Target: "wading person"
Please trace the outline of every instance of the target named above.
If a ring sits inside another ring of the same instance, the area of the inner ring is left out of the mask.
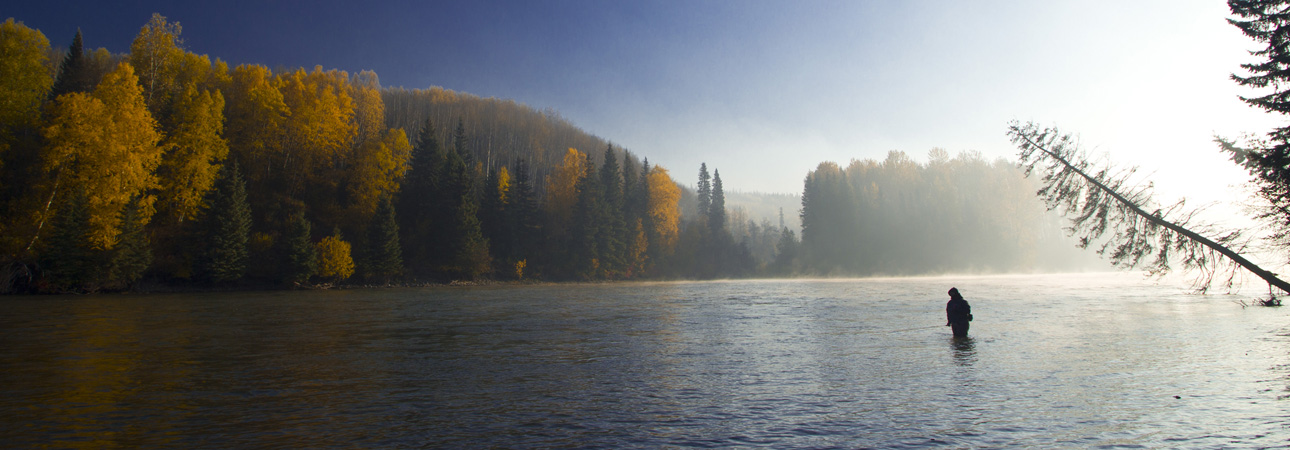
[[[951,326],[954,337],[966,337],[968,333],[969,323],[972,319],[971,309],[969,304],[960,294],[956,288],[952,288],[947,292],[951,298],[946,306],[947,322],[947,326]]]

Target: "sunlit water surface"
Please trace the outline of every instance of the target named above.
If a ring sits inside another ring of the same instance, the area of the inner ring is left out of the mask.
[[[1074,275],[803,281],[740,281],[210,294],[0,298],[0,439],[5,447],[372,448],[772,447],[777,448],[949,447],[1118,447],[1213,448],[1290,446],[1290,309],[1239,306],[1258,294],[1193,296],[1174,285],[1156,285],[1136,275]],[[971,339],[954,341],[944,323],[945,290],[957,285],[975,309]]]

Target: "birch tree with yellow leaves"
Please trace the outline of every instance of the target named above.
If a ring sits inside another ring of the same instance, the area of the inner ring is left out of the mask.
[[[161,161],[160,137],[154,120],[148,110],[132,66],[128,63],[120,63],[115,70],[107,74],[91,94],[71,93],[56,100],[50,110],[48,124],[42,132],[48,143],[41,157],[48,182],[45,215],[61,193],[77,190],[91,194],[87,200],[91,245],[98,249],[110,249],[114,243],[121,211],[132,197],[139,196],[142,220],[146,223],[152,212],[153,197],[146,192],[156,186],[156,170]]]

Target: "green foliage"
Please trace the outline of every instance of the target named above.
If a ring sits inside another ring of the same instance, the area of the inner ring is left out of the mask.
[[[394,278],[400,275],[402,271],[401,249],[399,239],[399,229],[393,204],[387,196],[380,201],[373,223],[369,225],[366,272],[369,279],[378,280],[384,283],[388,283]]]
[[[317,251],[311,240],[311,225],[302,211],[294,215],[283,238],[279,240],[279,253],[282,258],[280,269],[279,279],[284,282],[298,284],[307,282],[316,272],[318,261]]]
[[[585,166],[586,171],[576,185],[577,199],[573,212],[571,237],[572,257],[572,275],[577,278],[587,280],[601,278],[604,264],[602,258],[609,249],[601,248],[600,237],[606,226],[604,215],[603,190],[599,178],[594,175],[593,165],[588,154]]]
[[[84,192],[77,190],[68,198],[62,201],[51,224],[52,228],[40,257],[43,277],[47,285],[46,290],[58,292],[93,290],[101,257],[93,242],[93,228],[89,221],[88,199]]]
[[[49,99],[51,100],[68,93],[77,92],[90,92],[94,87],[93,73],[91,72],[83,50],[83,37],[80,29],[78,29],[57,73],[57,77],[49,94]]]
[[[721,179],[718,171],[714,169],[712,183],[711,201],[708,214],[708,224],[714,235],[720,234],[725,230],[726,222],[725,198]]]
[[[435,256],[441,253],[436,236],[442,233],[443,221],[441,215],[444,209],[440,185],[446,156],[436,136],[435,126],[427,119],[421,127],[417,144],[413,147],[408,169],[398,195],[399,229],[408,267],[415,272],[428,272],[433,263]]]
[[[440,217],[446,217],[449,222],[445,234],[438,236],[444,240],[447,259],[441,270],[450,277],[474,280],[489,272],[491,268],[491,260],[488,241],[483,235],[478,213],[479,208],[474,189],[474,172],[466,167],[461,157],[454,152],[449,154],[444,174],[447,214]]]
[[[205,251],[200,263],[201,272],[204,278],[217,283],[233,282],[240,279],[245,275],[249,258],[248,243],[251,226],[251,213],[247,198],[244,181],[238,166],[235,162],[225,166],[220,177],[206,199],[207,208],[203,225],[204,233]]]
[[[1247,71],[1246,75],[1233,74],[1231,78],[1241,86],[1255,89],[1259,94],[1253,97],[1241,97],[1246,103],[1272,113],[1283,115],[1290,113],[1290,72],[1285,69],[1290,56],[1290,21],[1286,20],[1285,2],[1262,0],[1229,0],[1228,5],[1235,18],[1228,18],[1229,23],[1237,27],[1248,37],[1264,47],[1250,53],[1260,61],[1240,65]],[[1248,145],[1240,146],[1229,140],[1217,138],[1221,149],[1230,154],[1233,161],[1248,171],[1254,180],[1258,196],[1268,204],[1256,216],[1272,225],[1271,241],[1284,249],[1290,247],[1290,126],[1281,126],[1268,133],[1264,139],[1251,139]]]
[[[145,218],[141,211],[142,206],[140,200],[137,196],[128,203],[122,212],[120,230],[115,244],[110,254],[111,258],[109,276],[109,286],[126,290],[142,277],[152,263],[152,252],[150,240],[145,229]]]
[[[712,192],[711,176],[705,163],[701,163],[701,167],[698,176],[698,182],[696,186],[697,207],[698,215],[701,224],[706,224],[708,220],[708,216],[711,210]]]

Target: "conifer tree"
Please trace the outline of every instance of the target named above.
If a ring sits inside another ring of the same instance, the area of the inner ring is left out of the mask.
[[[712,182],[711,201],[708,216],[709,225],[715,237],[724,230],[726,218],[725,203],[722,182],[718,171],[714,169]]]
[[[599,187],[601,191],[601,202],[598,220],[601,224],[597,239],[602,271],[611,274],[620,272],[623,266],[628,242],[628,232],[623,215],[623,182],[616,156],[611,145],[606,149],[599,173]]]
[[[458,124],[454,132],[453,139],[453,151],[457,153],[461,158],[465,167],[472,172],[475,168],[475,157],[471,149],[468,148],[463,119],[459,118]]]
[[[514,173],[515,181],[510,197],[511,206],[508,210],[508,221],[513,222],[514,242],[513,257],[519,260],[527,261],[534,256],[540,236],[539,211],[529,171],[529,167],[525,159],[521,158],[516,161]]]
[[[149,238],[145,230],[146,223],[140,210],[141,206],[141,199],[137,196],[128,203],[122,212],[120,231],[117,237],[117,241],[111,252],[111,260],[109,277],[112,284],[120,288],[128,288],[141,278],[152,262],[152,252]]]
[[[251,224],[251,213],[246,194],[245,183],[241,175],[239,166],[235,163],[225,165],[213,189],[209,192],[206,202],[207,208],[204,226],[205,230],[204,242],[205,250],[201,263],[202,273],[206,279],[218,283],[232,282],[241,279],[245,274],[249,260],[248,241]]]
[[[584,280],[598,278],[602,271],[603,250],[600,246],[600,236],[605,225],[603,218],[603,189],[598,178],[593,171],[593,165],[588,154],[585,166],[586,172],[577,183],[577,201],[573,210],[572,248],[573,256],[572,265],[573,275]]]
[[[48,97],[52,100],[64,94],[75,92],[90,92],[94,88],[83,52],[83,40],[81,31],[79,27],[72,43],[60,66],[59,71]]]
[[[1290,71],[1286,70],[1290,55],[1290,22],[1286,16],[1286,5],[1283,1],[1261,0],[1228,0],[1231,13],[1239,18],[1227,20],[1258,44],[1266,45],[1262,50],[1249,52],[1262,60],[1258,62],[1240,65],[1249,73],[1245,75],[1232,74],[1231,78],[1240,86],[1258,89],[1259,95],[1252,97],[1240,97],[1247,103],[1271,113],[1290,115]],[[1251,173],[1258,195],[1270,205],[1258,217],[1272,224],[1272,241],[1284,248],[1290,248],[1290,126],[1281,126],[1268,133],[1264,139],[1251,142],[1248,148],[1238,146],[1233,142],[1221,138],[1217,139],[1222,149],[1231,154],[1232,160]]]
[[[711,178],[705,163],[701,163],[698,182],[696,187],[697,201],[697,214],[699,222],[704,225],[707,221],[711,206],[711,199],[712,191]]]
[[[392,278],[399,276],[402,271],[401,249],[399,239],[399,230],[393,205],[389,198],[385,197],[380,201],[373,224],[369,225],[368,244],[369,245],[367,267],[368,277],[388,284]]]
[[[483,235],[478,215],[479,208],[474,187],[474,171],[467,168],[461,157],[454,152],[448,155],[444,176],[445,185],[442,193],[445,197],[446,205],[446,214],[439,216],[448,221],[445,232],[437,236],[445,250],[442,255],[442,271],[451,276],[469,279],[475,279],[488,272],[491,262],[488,249],[488,241]]]
[[[315,246],[311,242],[311,225],[302,212],[295,214],[281,242],[279,252],[283,258],[281,266],[281,281],[297,284],[306,283],[315,272],[317,267],[317,254]]]
[[[405,253],[407,266],[414,271],[429,264],[434,254],[443,250],[434,247],[435,237],[443,233],[443,216],[436,215],[443,211],[443,196],[440,191],[441,177],[445,160],[445,154],[436,136],[436,130],[431,120],[427,119],[421,129],[416,146],[413,149],[407,172],[399,194],[398,216],[400,220],[401,243]]]
[[[40,258],[44,278],[50,287],[56,291],[79,291],[91,288],[99,261],[99,252],[93,246],[93,228],[89,220],[89,212],[88,199],[84,192],[78,189],[68,198],[62,202],[52,224],[52,229]]]

